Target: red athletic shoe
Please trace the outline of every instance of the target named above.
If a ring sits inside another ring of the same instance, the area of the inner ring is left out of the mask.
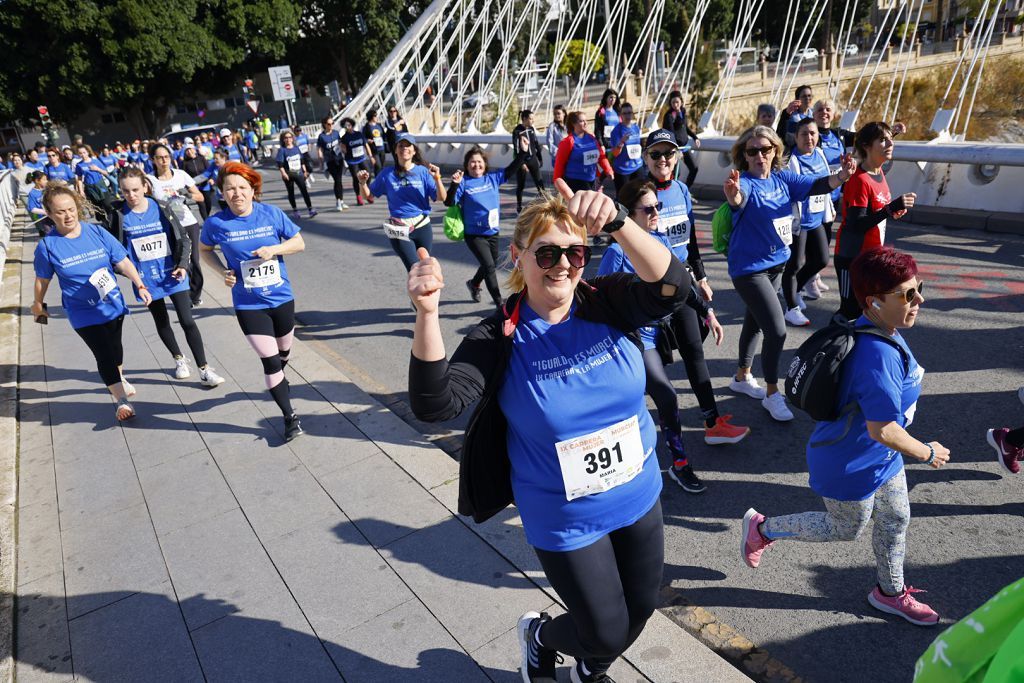
[[[717,418],[714,427],[706,428],[704,442],[709,445],[736,444],[743,440],[751,431],[749,427],[729,424],[732,417],[731,413]]]
[[[992,429],[987,431],[987,442],[997,451],[997,461],[1002,465],[1004,469],[1013,474],[1019,473],[1020,467],[1018,461],[1024,453],[1024,449],[1019,449],[1015,447],[1006,440],[1006,436],[1010,431],[1006,428]]]
[[[774,542],[764,538],[758,529],[759,524],[765,521],[766,517],[751,507],[744,515],[742,526],[741,555],[747,566],[756,569],[759,565],[760,558],[765,549],[771,546]]]
[[[359,195],[357,195],[357,205],[362,206],[364,205],[363,197]]]

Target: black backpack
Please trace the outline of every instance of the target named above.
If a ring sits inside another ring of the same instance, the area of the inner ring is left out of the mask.
[[[833,421],[848,410],[849,406],[837,406],[837,399],[841,365],[854,347],[857,334],[874,334],[899,350],[904,364],[905,371],[909,371],[909,359],[903,347],[875,326],[865,327],[855,327],[854,323],[837,314],[829,325],[813,334],[797,349],[787,372],[784,385],[784,395],[790,404],[804,411],[815,421]]]

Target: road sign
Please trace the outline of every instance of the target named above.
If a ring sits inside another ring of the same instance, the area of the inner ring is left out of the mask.
[[[259,104],[259,100],[250,100],[245,103],[252,111],[254,115],[258,113]]]
[[[272,88],[273,96],[275,101],[296,99],[295,89],[289,65],[270,67],[268,71]]]

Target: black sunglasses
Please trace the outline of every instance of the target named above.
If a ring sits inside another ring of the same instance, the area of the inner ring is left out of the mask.
[[[885,293],[886,295],[893,294],[899,294],[903,296],[905,303],[910,304],[914,301],[919,294],[923,297],[924,281],[919,281],[916,287],[912,287],[905,290],[897,290]]]
[[[669,149],[661,152],[657,151],[649,151],[648,153],[651,159],[657,161],[663,158],[667,160],[673,158],[676,154],[677,150],[673,149]]]
[[[534,252],[537,264],[542,269],[547,270],[559,263],[564,253],[570,266],[577,269],[585,267],[591,260],[592,251],[590,246],[578,244],[565,247],[561,247],[554,245],[545,245],[537,248]]]
[[[647,216],[651,216],[656,212],[660,213],[663,208],[663,202],[659,202],[654,205],[644,206],[640,206],[636,207],[635,211],[643,211]]]
[[[775,152],[774,146],[766,146],[764,147],[751,147],[745,148],[744,152],[747,157],[753,158],[763,154],[766,158]]]

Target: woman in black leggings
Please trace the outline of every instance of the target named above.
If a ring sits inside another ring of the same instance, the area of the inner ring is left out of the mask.
[[[296,221],[299,217],[295,195],[295,187],[299,188],[307,210],[307,216],[312,219],[318,212],[313,208],[307,185],[307,181],[312,171],[306,156],[296,144],[295,137],[292,131],[286,129],[280,134],[279,139],[280,146],[276,156],[276,163],[286,188],[288,201],[292,210],[292,219]]]
[[[181,352],[170,323],[165,298],[170,298],[200,373],[200,381],[205,386],[214,387],[224,382],[208,365],[201,335],[191,311],[190,286],[187,270],[191,260],[192,243],[186,228],[166,204],[146,196],[146,177],[140,169],[129,166],[121,175],[119,182],[124,201],[114,212],[115,235],[123,245],[151,295],[152,299],[148,306],[160,338],[174,359],[176,379],[185,379],[191,376],[188,361]]]
[[[480,265],[471,279],[465,282],[471,298],[475,303],[481,300],[480,283],[485,282],[494,306],[501,308],[502,300],[496,273],[496,264],[498,260],[498,240],[500,217],[500,201],[499,188],[512,177],[529,153],[530,141],[526,136],[520,136],[518,142],[520,147],[509,166],[499,171],[489,171],[487,156],[481,148],[473,147],[465,154],[463,170],[454,172],[444,202],[446,206],[458,205],[461,209],[465,232],[464,236],[467,246]]]

